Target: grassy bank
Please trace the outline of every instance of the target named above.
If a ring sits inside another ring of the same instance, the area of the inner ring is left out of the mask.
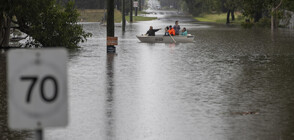
[[[209,22],[214,23],[225,24],[227,19],[227,13],[223,13],[219,14],[202,14],[202,15],[198,17],[194,17],[197,21],[204,22]],[[235,13],[235,21],[231,21],[231,17],[230,20],[231,22],[235,24],[241,24],[241,22],[244,22],[244,18],[241,13]]]
[[[104,9],[89,9],[81,10],[81,9],[77,11],[80,13],[79,21],[84,22],[100,22],[103,18],[105,12]],[[138,17],[133,16],[133,20],[134,22],[141,21],[147,21],[157,19],[156,17],[152,17],[136,16]],[[122,15],[120,11],[116,10],[115,11],[115,16],[114,18],[116,23],[120,23],[122,20]],[[147,14],[149,13],[143,12],[138,12],[138,15],[143,14]],[[129,16],[126,16],[126,19],[129,23]]]
[[[151,17],[137,16],[133,16],[133,22],[144,21],[148,21],[157,19],[157,17]],[[126,16],[126,19],[129,23],[130,21],[130,16]]]
[[[85,9],[83,10],[79,9],[78,11],[80,14],[79,21],[84,22],[100,22],[103,18],[105,12],[104,9]],[[121,15],[120,11],[117,10],[116,9],[114,14],[115,16],[114,18],[116,23],[121,22]]]

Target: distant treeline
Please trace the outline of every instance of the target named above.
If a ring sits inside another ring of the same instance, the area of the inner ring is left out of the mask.
[[[106,8],[107,0],[74,0],[76,8],[79,9],[102,9]],[[115,2],[115,7],[119,10],[121,9],[122,1],[123,0],[114,0]],[[127,12],[128,11],[131,4],[130,3],[131,0],[125,0],[126,8]],[[64,3],[68,2],[70,0],[59,0],[59,2]],[[145,2],[145,1],[146,0],[138,0],[143,6]]]
[[[172,6],[180,10],[187,11],[193,15],[198,16],[204,13],[229,12],[228,13],[228,18],[230,13],[234,14],[235,10],[241,12],[244,16],[254,20],[254,22],[258,22],[260,19],[264,18],[268,18],[274,15],[276,17],[281,17],[284,10],[294,11],[294,0],[160,0],[161,6],[163,7],[167,7]]]
[[[75,7],[79,9],[103,9],[105,7],[107,0],[74,0],[75,4]],[[71,0],[59,0],[57,1],[64,4],[66,3]]]

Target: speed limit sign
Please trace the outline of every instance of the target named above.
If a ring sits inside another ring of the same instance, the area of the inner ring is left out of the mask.
[[[8,111],[9,127],[13,129],[38,129],[48,127],[66,126],[68,120],[67,82],[67,51],[64,49],[37,49],[33,50],[13,50],[8,52],[8,65],[7,69],[8,75]]]

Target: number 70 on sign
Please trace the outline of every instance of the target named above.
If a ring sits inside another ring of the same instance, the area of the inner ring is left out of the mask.
[[[13,129],[38,129],[46,127],[66,126],[67,124],[68,113],[67,96],[67,70],[66,66],[67,58],[67,52],[63,49],[39,49],[35,50],[13,50],[8,52],[8,79],[8,97],[9,127]]]

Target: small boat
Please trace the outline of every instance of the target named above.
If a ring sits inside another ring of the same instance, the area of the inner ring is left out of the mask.
[[[147,43],[193,43],[194,41],[194,36],[189,34],[188,36],[165,36],[161,35],[153,36],[143,35],[139,35],[135,36],[142,42]]]

